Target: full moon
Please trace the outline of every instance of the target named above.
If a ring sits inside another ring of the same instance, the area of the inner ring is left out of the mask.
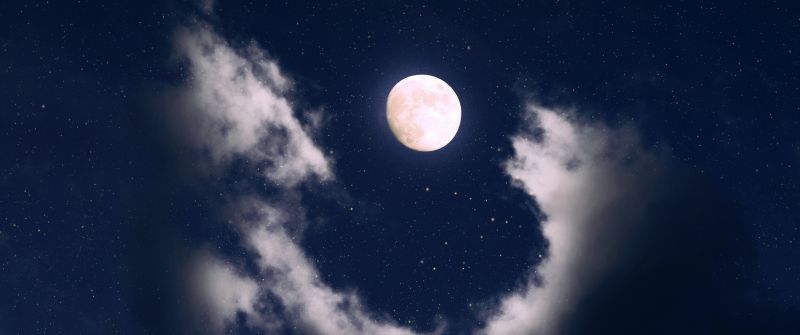
[[[403,145],[414,150],[426,152],[437,150],[445,146],[455,137],[461,122],[461,107],[457,95],[449,85],[437,77],[426,75],[415,75],[406,78],[397,83],[391,90],[388,96],[386,112],[389,125],[392,132]]]

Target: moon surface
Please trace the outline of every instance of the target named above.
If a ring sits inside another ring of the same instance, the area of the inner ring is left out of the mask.
[[[426,152],[438,150],[448,144],[455,136],[459,128],[461,120],[461,107],[458,97],[452,88],[442,80],[436,77],[428,75],[415,75],[406,78],[397,83],[391,90],[388,96],[386,112],[389,125],[392,132],[399,141],[408,148],[418,151]]]

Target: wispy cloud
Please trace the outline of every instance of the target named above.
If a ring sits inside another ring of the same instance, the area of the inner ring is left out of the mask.
[[[198,24],[180,30],[177,37],[179,54],[188,61],[190,76],[182,93],[180,110],[184,127],[188,127],[195,145],[207,155],[200,163],[210,164],[217,168],[224,167],[236,158],[243,159],[273,182],[288,186],[311,177],[318,177],[324,180],[333,177],[329,160],[314,143],[310,135],[295,116],[295,112],[288,97],[292,87],[291,81],[282,74],[276,62],[266,57],[265,53],[255,44],[241,50],[234,49],[208,26]]]
[[[250,194],[237,195],[227,209],[229,226],[241,236],[242,244],[257,269],[251,269],[205,251],[198,251],[197,263],[189,277],[196,278],[193,294],[205,304],[204,312],[218,334],[241,325],[236,321],[240,315],[244,317],[246,326],[270,332],[289,331],[306,334],[390,335],[413,334],[411,330],[397,325],[387,316],[370,313],[360,301],[355,291],[343,292],[332,289],[321,280],[318,271],[298,244],[305,222],[301,199],[296,196],[282,196],[297,193],[291,190],[299,183],[334,179],[330,160],[312,140],[314,125],[304,127],[291,103],[292,82],[282,74],[277,64],[254,44],[244,49],[235,49],[207,25],[199,24],[182,29],[178,35],[178,52],[189,64],[189,79],[181,90],[181,119],[191,125],[190,137],[197,155],[197,163],[223,173],[233,165],[243,162],[250,168],[248,173],[259,174],[270,181],[277,195],[270,199]]]
[[[236,317],[239,312],[247,316],[250,322],[260,322],[265,319],[256,310],[260,289],[258,283],[246,275],[240,273],[236,268],[207,252],[199,252],[195,259],[196,264],[191,269],[193,282],[191,284],[190,290],[198,293],[191,302],[200,304],[196,311],[201,313],[215,332],[220,333],[224,332],[227,326],[236,322]],[[260,328],[276,329],[274,325],[261,323]]]

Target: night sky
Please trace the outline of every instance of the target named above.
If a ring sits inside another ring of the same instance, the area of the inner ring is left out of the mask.
[[[219,0],[215,2],[9,1],[0,6],[0,334],[546,334],[800,334],[800,74],[800,7],[791,1],[649,2],[358,2],[332,3]],[[415,74],[430,74],[447,82],[458,95],[463,113],[456,138],[440,150],[419,153],[402,145],[388,129],[385,98],[397,81]]]

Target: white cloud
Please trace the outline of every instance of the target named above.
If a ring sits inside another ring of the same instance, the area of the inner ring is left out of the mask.
[[[257,261],[262,270],[271,274],[272,281],[268,288],[280,301],[284,308],[291,311],[297,320],[302,320],[302,333],[323,334],[340,334],[389,335],[414,334],[414,332],[390,322],[388,317],[381,317],[379,321],[375,321],[354,293],[336,292],[321,281],[319,273],[296,243],[284,230],[281,225],[275,226],[263,225],[253,227],[248,234],[248,243],[258,256]]]
[[[297,243],[284,228],[287,219],[297,220],[269,204],[250,198],[244,202],[248,213],[247,218],[239,217],[234,224],[245,238],[244,245],[253,252],[259,273],[252,275],[247,275],[217,258],[202,253],[192,275],[201,284],[195,286],[216,333],[223,333],[228,327],[235,324],[237,313],[246,316],[247,325],[267,331],[278,331],[282,328],[291,328],[305,334],[382,335],[411,335],[416,333],[395,323],[387,316],[380,316],[370,313],[354,292],[339,292],[326,285],[321,279],[318,271]],[[273,300],[265,299],[268,294]]]
[[[649,182],[659,171],[657,156],[640,149],[637,137],[629,129],[611,129],[599,123],[583,123],[576,121],[570,111],[556,111],[530,104],[527,111],[537,131],[525,130],[511,137],[515,154],[505,165],[505,170],[517,186],[523,189],[536,200],[545,217],[542,223],[542,232],[549,244],[548,256],[535,270],[527,284],[515,293],[503,298],[499,307],[488,320],[486,328],[479,331],[487,335],[538,334],[550,335],[567,333],[568,322],[593,284],[620,266],[619,261],[630,245],[631,237],[642,230],[640,218],[644,208],[641,190],[646,189]]]
[[[258,266],[256,273],[249,273],[214,256],[199,256],[199,265],[193,268],[191,275],[199,280],[196,295],[202,298],[217,333],[221,333],[236,323],[237,315],[244,315],[247,325],[269,332],[277,332],[281,329],[293,329],[303,334],[382,335],[410,335],[415,333],[390,321],[390,317],[369,313],[354,292],[339,292],[326,285],[320,278],[319,273],[298,244],[305,222],[302,205],[291,188],[297,183],[314,178],[325,180],[334,177],[328,160],[314,143],[309,132],[318,128],[322,115],[317,111],[306,112],[311,116],[310,125],[304,127],[295,115],[288,97],[292,84],[281,72],[276,63],[265,56],[264,52],[254,45],[244,50],[236,50],[207,26],[201,24],[184,29],[178,34],[180,54],[188,60],[190,76],[182,91],[182,117],[192,127],[189,132],[195,147],[205,152],[197,162],[225,171],[236,159],[245,160],[281,189],[279,198],[271,201],[252,196],[238,196],[229,209],[230,221]]]
[[[181,97],[183,104],[180,108],[183,126],[188,127],[194,144],[208,155],[211,164],[217,167],[224,166],[237,158],[245,158],[266,177],[276,183],[290,186],[311,176],[327,179],[332,178],[330,162],[316,145],[296,117],[291,103],[287,97],[292,87],[292,82],[282,74],[275,61],[271,60],[254,44],[243,50],[234,49],[222,38],[205,25],[199,24],[180,30],[178,36],[178,48],[180,55],[188,61],[190,76]]]
[[[198,255],[196,260],[197,264],[193,270],[192,280],[193,280],[192,290],[200,293],[197,300],[202,306],[202,312],[216,332],[222,333],[227,325],[235,322],[237,313],[244,313],[250,317],[259,316],[255,309],[260,290],[256,281],[238,273],[232,266],[207,253],[203,252]]]

